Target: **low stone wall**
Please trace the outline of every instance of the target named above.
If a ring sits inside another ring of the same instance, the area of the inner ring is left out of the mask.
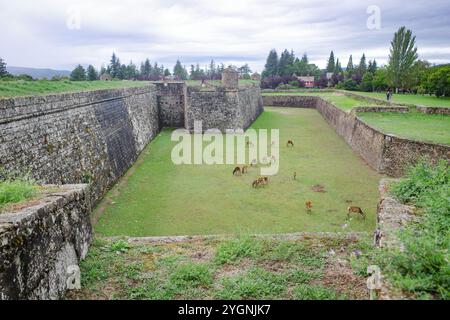
[[[303,107],[310,108],[312,104],[328,123],[345,140],[349,146],[367,162],[370,166],[379,172],[394,177],[399,177],[403,175],[408,166],[415,163],[424,156],[434,163],[440,159],[444,159],[450,162],[450,146],[405,139],[385,134],[370,126],[356,116],[355,112],[346,112],[333,105],[333,104],[319,97],[291,96],[286,96],[286,99],[278,100],[280,106],[297,107]],[[402,112],[406,112],[407,108],[395,107],[375,107],[374,111],[378,112],[382,112],[386,110],[394,110]],[[265,97],[264,97],[264,103],[274,101]],[[360,108],[356,110],[365,110]]]
[[[405,113],[409,113],[410,111],[408,107],[392,106],[363,106],[359,107],[356,107],[351,110],[351,113],[356,114],[360,112],[367,112],[380,113],[384,112]]]
[[[390,186],[398,180],[394,179],[382,179],[379,186],[380,200],[377,211],[377,228],[379,236],[375,240],[375,245],[378,247],[401,247],[401,243],[399,241],[397,236],[399,229],[403,228],[409,223],[415,220],[417,216],[414,214],[415,208],[412,206],[405,205],[399,202],[395,197],[390,194]]]
[[[420,106],[416,106],[417,110],[423,113],[428,114],[437,114],[446,115],[450,115],[450,108],[448,107],[432,107]]]
[[[383,104],[384,105],[392,106],[394,105],[398,105],[400,104],[395,104],[386,100],[381,100],[381,99],[364,96],[358,94],[343,90],[337,90],[334,92],[338,92],[343,94],[354,99],[366,102],[373,103],[377,105]],[[409,105],[404,105],[407,106]]]
[[[383,159],[382,166],[379,168],[381,172],[385,173],[393,177],[401,177],[404,173],[407,167],[416,163],[422,157],[427,158],[430,163],[435,164],[441,159],[443,159],[450,163],[450,146],[424,142],[411,140],[389,135],[385,135],[385,139],[384,148],[382,156]]]
[[[339,90],[338,92],[340,92],[347,96],[363,101],[369,102],[377,104],[383,104],[394,107],[402,106],[406,108],[416,108],[419,112],[427,114],[435,114],[450,115],[450,107],[430,107],[424,106],[398,102],[394,101],[389,102],[381,99],[363,96],[361,95],[346,91]]]
[[[69,266],[78,266],[80,260],[86,256],[92,237],[92,231],[90,217],[89,189],[87,185],[66,185],[48,194],[42,199],[31,202],[29,207],[12,212],[0,213],[0,300],[35,299],[61,299],[66,291],[67,271]]]
[[[274,106],[287,107],[310,108],[315,108],[316,104],[317,98],[312,96],[290,95],[280,96],[282,95],[263,95],[263,100],[264,106]]]
[[[418,216],[415,213],[415,207],[402,204],[395,197],[390,194],[390,187],[398,180],[394,179],[381,179],[379,186],[380,199],[377,210],[377,228],[374,234],[375,234],[374,245],[379,248],[395,248],[403,250],[403,245],[398,237],[398,232],[408,224],[417,220]],[[388,281],[382,281],[382,287],[379,294],[379,300],[400,300],[409,299],[401,291],[400,289],[393,287]]]

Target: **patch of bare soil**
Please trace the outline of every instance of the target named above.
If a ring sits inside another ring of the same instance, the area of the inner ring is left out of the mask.
[[[350,299],[357,299],[359,300],[368,299],[368,292],[365,278],[359,276],[354,274],[352,269],[349,264],[349,262],[342,257],[338,256],[330,260],[324,272],[322,279],[318,280],[322,286],[332,287],[338,292],[346,295]]]
[[[221,268],[218,270],[215,276],[215,280],[219,280],[224,278],[233,277],[243,273],[255,264],[249,259],[244,259],[237,264],[226,264]]]
[[[311,190],[318,193],[326,193],[325,186],[321,185],[315,185],[311,187]]]

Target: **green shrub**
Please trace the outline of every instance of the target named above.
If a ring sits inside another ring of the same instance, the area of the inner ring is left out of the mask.
[[[6,205],[11,204],[18,203],[31,198],[36,195],[36,189],[33,181],[29,179],[25,178],[15,179],[16,180],[9,179],[0,181],[0,208]]]
[[[421,296],[429,294],[445,299],[450,299],[450,266],[449,262],[450,228],[450,174],[449,165],[445,160],[434,166],[423,160],[409,170],[405,179],[394,186],[392,190],[393,194],[405,203],[411,203],[422,209],[423,213],[418,222],[411,224],[400,232],[399,236],[404,246],[404,251],[391,251],[391,260],[388,272],[396,285],[405,290]]]
[[[439,162],[436,166],[431,165],[424,159],[419,161],[417,165],[410,167],[407,172],[406,179],[394,185],[391,192],[401,201],[405,203],[410,203],[419,205],[433,194],[439,192],[448,188],[450,181],[449,167],[447,162],[443,160]]]

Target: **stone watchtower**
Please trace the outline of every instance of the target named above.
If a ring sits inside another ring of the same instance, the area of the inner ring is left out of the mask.
[[[222,76],[222,84],[226,89],[231,90],[237,90],[239,87],[239,75],[237,71],[230,67],[228,67],[223,71]]]

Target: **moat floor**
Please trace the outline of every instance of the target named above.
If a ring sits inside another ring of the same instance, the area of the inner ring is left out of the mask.
[[[270,185],[257,189],[252,188],[251,183],[260,176],[260,170],[252,167],[248,174],[238,177],[232,176],[234,165],[174,165],[171,160],[172,149],[177,143],[171,141],[171,130],[164,130],[144,151],[139,160],[126,176],[112,189],[94,213],[94,217],[99,217],[95,227],[97,233],[104,236],[151,236],[256,233],[285,233],[305,231],[315,232],[324,231],[372,231],[375,226],[375,217],[378,199],[378,183],[382,176],[370,168],[327,124],[315,109],[275,108],[267,107],[251,128],[280,129],[280,143],[279,174],[270,178]],[[347,224],[346,215],[348,205],[361,207],[367,214],[366,221],[355,217]],[[305,208],[305,202],[311,200],[314,208],[308,213]],[[287,140],[294,140],[295,148],[286,148]],[[298,179],[292,178],[295,171]]]

